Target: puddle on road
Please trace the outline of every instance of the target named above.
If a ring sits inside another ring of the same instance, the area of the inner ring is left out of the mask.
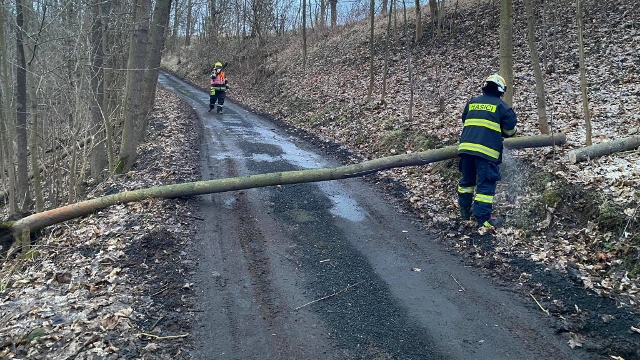
[[[289,138],[281,136],[273,131],[263,127],[259,124],[253,123],[248,124],[242,120],[226,117],[223,121],[227,134],[242,137],[253,143],[259,149],[261,144],[266,145],[261,147],[274,147],[282,150],[278,155],[248,151],[249,155],[240,150],[220,152],[211,155],[211,159],[222,160],[230,158],[237,159],[245,159],[250,161],[271,163],[283,161],[302,169],[314,169],[331,167],[331,164],[315,153],[301,149]],[[344,187],[337,181],[317,182],[316,184],[319,188],[330,200],[334,205],[329,211],[334,215],[353,222],[364,221],[366,213],[348,194]],[[219,128],[218,126],[205,122],[205,126],[211,130]]]
[[[274,157],[270,155],[260,153],[262,154],[253,154],[251,159],[254,161],[259,162],[275,162],[283,159],[280,156]]]
[[[365,211],[352,199],[346,195],[347,193],[341,185],[336,181],[331,181],[329,182],[323,182],[317,183],[317,186],[327,195],[334,205],[330,210],[332,214],[354,222],[362,222],[365,218]]]

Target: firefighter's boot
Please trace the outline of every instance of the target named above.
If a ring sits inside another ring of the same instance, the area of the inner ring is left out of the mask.
[[[470,220],[470,218],[472,214],[471,208],[461,207],[460,208],[460,218],[463,220]]]
[[[492,216],[489,220],[485,221],[481,224],[481,227],[492,229],[502,226],[503,222],[502,218],[498,217],[494,217]]]

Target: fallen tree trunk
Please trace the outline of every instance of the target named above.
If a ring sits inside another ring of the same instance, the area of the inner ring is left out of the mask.
[[[563,133],[555,133],[557,134],[541,135],[528,136],[509,138],[504,140],[504,148],[509,149],[518,149],[531,148],[544,147],[556,145],[560,145],[566,143],[566,135]]]
[[[0,223],[0,231],[10,232],[14,240],[19,238],[25,231],[32,232],[39,230],[51,225],[86,215],[109,206],[143,200],[150,198],[173,198],[270,186],[335,180],[362,176],[381,171],[401,167],[423,165],[439,161],[455,158],[457,154],[457,146],[449,146],[444,148],[415,153],[398,155],[371,160],[356,164],[333,168],[313,169],[252,175],[248,176],[168,185],[119,193],[75,203],[28,216],[14,222]],[[506,148],[515,149],[548,146],[563,144],[567,139],[563,134],[553,136],[543,135],[506,139],[504,143]]]
[[[622,151],[634,150],[640,146],[640,135],[630,137],[607,142],[593,145],[573,150],[568,153],[568,161],[572,164],[602,156],[611,154]]]

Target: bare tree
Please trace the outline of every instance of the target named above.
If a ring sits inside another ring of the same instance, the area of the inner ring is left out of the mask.
[[[576,12],[578,32],[579,59],[580,77],[583,105],[583,110],[585,118],[586,134],[585,144],[589,147],[592,143],[592,130],[588,99],[584,53],[583,29],[582,8],[582,0],[576,0]]]
[[[456,0],[454,10],[453,16],[451,20],[450,32],[453,38],[455,36],[457,30],[456,27],[456,22],[458,14],[458,10],[459,2],[460,1]]]
[[[13,214],[18,211],[15,190],[15,167],[13,163],[14,156],[13,143],[14,134],[15,127],[13,123],[13,115],[9,108],[11,101],[8,73],[8,45],[5,40],[5,7],[0,5],[0,52],[1,56],[0,63],[2,74],[2,81],[3,95],[0,99],[0,133],[7,135],[5,140],[0,143],[3,148],[3,153],[6,160],[8,176],[8,191],[6,192],[8,196],[9,212]]]
[[[438,13],[437,24],[437,31],[436,33],[438,37],[441,35],[442,30],[445,11],[445,1],[440,1],[440,8]]]
[[[35,26],[37,19],[34,11],[32,7],[33,2],[28,2],[23,6],[27,11],[25,18],[25,28],[29,34],[27,38],[26,54],[28,59],[27,68],[28,68],[27,81],[29,92],[30,113],[29,136],[29,152],[31,159],[31,172],[33,179],[33,186],[35,201],[35,208],[37,212],[43,211],[44,207],[40,169],[38,156],[40,147],[39,140],[39,127],[38,90],[38,86],[35,79],[35,73],[37,57],[38,41],[42,27]],[[47,7],[46,3],[43,8],[41,25],[44,19]]]
[[[186,16],[185,41],[185,46],[190,46],[191,44],[191,37],[193,29],[193,4],[192,0],[187,0]]]
[[[384,69],[382,83],[381,102],[384,103],[385,101],[388,70],[389,47],[390,43],[391,31],[392,9],[390,8],[388,12],[388,18],[386,36],[385,42],[384,63]],[[393,0],[391,0],[390,7],[393,5]]]
[[[171,0],[155,0],[155,5],[152,20],[150,25],[147,54],[145,69],[145,89],[144,93],[145,97],[140,105],[144,108],[145,115],[141,132],[142,137],[146,134],[148,123],[148,118],[147,114],[152,110],[154,104],[160,64],[161,60],[162,51],[164,47],[165,30],[169,24]]]
[[[27,211],[32,206],[32,197],[29,190],[28,163],[28,143],[27,120],[27,89],[26,62],[23,37],[24,27],[24,12],[22,0],[16,0],[16,73],[16,121],[15,125],[16,141],[16,151],[15,155],[16,167],[16,189],[19,208],[23,211]]]
[[[406,47],[407,49],[407,58],[409,79],[410,93],[410,98],[408,110],[408,121],[411,122],[412,120],[412,115],[414,100],[414,87],[413,80],[412,57],[412,50],[408,35],[408,26],[406,6],[406,0],[403,0],[404,27],[404,31],[405,39],[407,39]]]
[[[417,43],[422,40],[423,34],[423,29],[422,24],[421,11],[420,0],[415,0],[415,12],[416,16],[415,35],[415,42]],[[434,1],[430,1],[430,3],[432,2]]]
[[[374,39],[375,11],[375,0],[370,0],[370,71],[369,69],[370,80],[368,89],[367,102],[371,101],[374,84]]]
[[[103,179],[104,171],[108,164],[105,141],[106,135],[104,124],[103,110],[104,102],[104,75],[103,77],[104,51],[103,39],[104,25],[102,19],[101,5],[102,1],[94,0],[91,5],[91,11],[93,20],[91,30],[91,75],[90,84],[93,100],[90,105],[91,113],[91,127],[88,135],[92,137],[90,156],[90,169],[92,177],[99,180]]]
[[[137,158],[137,145],[144,134],[142,132],[142,126],[146,113],[141,105],[144,98],[145,83],[144,82],[149,26],[151,4],[151,0],[135,0],[134,5],[134,27],[131,33],[129,48],[129,54],[127,64],[127,78],[125,92],[124,115],[124,121],[122,133],[122,139],[119,156],[115,170],[116,174],[123,173],[129,170],[135,162]]]
[[[320,15],[318,21],[318,26],[321,30],[322,29],[326,27],[326,22],[327,4],[327,0],[320,0]]]
[[[306,70],[307,56],[307,43],[306,22],[306,0],[302,0],[302,30],[303,50],[302,48],[303,56],[303,69]]]
[[[331,12],[331,27],[334,28],[337,26],[337,4],[338,0],[329,0]]]
[[[219,25],[219,16],[218,16],[221,12],[218,5],[219,1],[215,0],[209,0],[209,36],[211,39],[211,41],[215,41],[218,37]],[[190,12],[192,11],[192,0],[189,1],[188,7]]]
[[[504,96],[504,100],[509,104],[512,104],[513,94],[513,81],[514,77],[513,72],[513,47],[512,0],[500,0],[500,43],[499,47],[500,61],[500,75],[504,77],[507,86],[507,90]]]
[[[104,122],[106,149],[109,172],[113,172],[115,165],[115,146],[114,125],[116,119],[120,118],[118,112],[122,108],[119,103],[120,96],[121,92],[115,90],[122,87],[118,85],[124,80],[113,69],[124,67],[119,65],[120,62],[124,63],[123,56],[117,56],[117,53],[113,50],[124,36],[112,34],[108,31],[103,31],[102,45],[105,58],[105,67],[103,70],[104,84],[103,89],[104,93],[103,108],[102,112]],[[104,1],[101,7],[101,17],[108,30],[111,23],[114,23],[112,12],[119,9],[119,1],[115,0]]]
[[[524,4],[526,13],[528,29],[528,40],[531,57],[531,61],[533,68],[536,81],[536,91],[537,107],[539,128],[542,134],[549,134],[549,126],[547,121],[546,108],[546,95],[540,62],[536,44],[534,18],[531,0],[524,0]]]
[[[437,22],[438,14],[439,13],[438,8],[437,1],[433,0],[433,1],[430,0],[429,2],[431,21],[433,26],[435,26]]]

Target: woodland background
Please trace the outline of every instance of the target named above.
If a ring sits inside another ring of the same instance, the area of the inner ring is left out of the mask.
[[[637,309],[640,280],[640,235],[638,225],[640,162],[636,149],[575,164],[566,161],[567,151],[593,143],[599,144],[639,134],[640,118],[640,3],[630,0],[457,0],[420,2],[376,1],[183,0],[87,1],[3,1],[0,7],[0,190],[3,218],[15,218],[80,200],[133,174],[140,165],[141,144],[154,132],[148,126],[155,103],[157,75],[161,65],[206,90],[212,64],[222,60],[231,86],[227,96],[250,109],[307,133],[327,149],[340,152],[345,163],[455,144],[461,128],[460,115],[466,100],[479,93],[483,78],[498,71],[508,79],[508,99],[519,116],[519,134],[565,132],[569,141],[565,146],[507,152],[495,210],[506,217],[506,226],[494,235],[495,251],[483,254],[466,224],[458,222],[455,189],[458,174],[456,161],[387,171],[381,175],[430,228],[449,240],[453,250],[501,263],[507,256],[520,256],[573,274],[589,291]],[[29,276],[30,263],[8,258],[3,264],[0,292],[16,300],[13,286]],[[59,228],[45,231],[45,236],[67,237]],[[524,283],[531,275],[523,272]]]

